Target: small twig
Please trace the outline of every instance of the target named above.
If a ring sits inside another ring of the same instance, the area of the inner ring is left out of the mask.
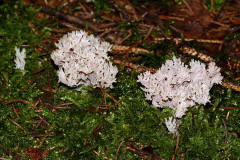
[[[171,20],[184,21],[185,19],[184,18],[176,17],[165,15],[159,15],[159,18],[162,19],[167,20]]]
[[[0,160],[11,160],[11,159],[0,157]]]
[[[225,119],[228,120],[229,118],[230,112],[228,111]]]
[[[17,126],[22,130],[23,130],[24,133],[27,134],[26,130],[20,125],[16,122],[13,120],[9,118],[8,119],[8,120]]]
[[[240,77],[238,77],[234,79],[237,81],[240,80]]]
[[[12,108],[18,119],[20,119],[20,115],[19,114],[14,106],[10,107]]]
[[[240,107],[222,107],[222,108],[227,110],[240,109]]]
[[[34,128],[38,128],[41,124],[43,122],[49,126],[50,125],[43,117],[39,116],[40,120],[40,121],[36,127]]]
[[[116,29],[116,27],[114,28],[109,28],[105,29],[105,31],[100,34],[99,37],[102,37]]]
[[[60,24],[65,25],[63,26],[67,27],[72,30],[80,30],[80,28],[76,27],[76,26],[66,22],[62,21],[60,21]]]
[[[46,7],[42,7],[41,11],[47,14],[54,16],[58,17],[57,18],[65,20],[71,23],[74,23],[82,26],[85,27],[87,26],[94,31],[97,32],[100,30],[94,26],[97,26],[95,25],[91,22],[84,20],[83,20],[78,17],[62,13],[59,11],[52,8]]]
[[[222,86],[225,88],[230,88],[235,91],[238,91],[239,92],[240,90],[240,86],[233,85],[233,84],[222,82]]]
[[[144,38],[145,41],[151,34],[153,29],[153,27],[152,25],[149,29],[149,30]]]
[[[174,155],[172,156],[172,160],[174,160],[176,156],[178,148],[180,141],[180,134],[178,132],[177,137],[176,144],[174,152]]]
[[[211,22],[214,24],[224,27],[229,28],[229,25],[224,24],[213,20]]]
[[[74,104],[72,103],[63,103],[65,104],[54,105],[49,107],[56,109],[68,109],[66,110],[71,109],[73,108],[69,107],[63,107],[66,106]]]
[[[100,152],[99,154],[96,150],[91,151],[98,156],[100,156]],[[102,158],[106,159],[111,160],[113,159],[109,159],[109,158],[105,156],[105,157]]]
[[[132,36],[132,31],[130,30],[128,30],[128,35],[122,39],[118,42],[117,43],[119,46],[121,44]]]
[[[211,0],[211,7],[210,8],[212,12],[214,9],[214,0]]]
[[[223,125],[224,123],[225,135],[225,144],[227,144],[228,138],[228,131],[226,123],[224,119],[222,119]]]
[[[118,154],[122,145],[124,142],[125,141],[121,141],[116,151],[116,153],[115,160],[119,159],[118,158]]]
[[[16,102],[21,102],[25,104],[30,104],[30,102],[26,100],[22,99],[10,99],[12,100],[8,100],[8,101],[4,103],[8,104]]]
[[[186,6],[188,9],[190,13],[190,15],[194,15],[194,13],[192,9],[188,3],[184,0],[183,1],[183,2]]]
[[[105,92],[106,95],[110,98],[116,103],[119,104],[117,105],[121,107],[121,104],[113,97],[109,94]]]
[[[102,87],[101,83],[99,83],[99,87],[104,97],[104,103],[107,104],[106,95],[104,89]]]

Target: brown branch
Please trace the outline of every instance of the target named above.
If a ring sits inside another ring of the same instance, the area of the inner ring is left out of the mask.
[[[121,141],[116,151],[116,153],[115,160],[117,160],[118,156],[118,154],[122,145],[124,142],[125,141]]]
[[[48,14],[52,16],[56,16],[59,19],[61,19],[71,23],[74,23],[80,25],[84,27],[88,26],[91,29],[96,32],[100,31],[99,30],[96,26],[97,25],[95,25],[91,22],[81,19],[78,17],[66,14],[63,13],[55,9],[47,7],[42,7],[41,11],[44,13]]]
[[[135,144],[135,142],[128,142],[126,143],[127,147],[126,145],[126,150],[128,150],[134,153],[139,155],[144,160],[150,159],[155,160],[165,160],[165,159],[160,157],[160,156],[155,155],[152,153],[147,152],[143,149],[138,148]]]
[[[227,110],[229,110],[240,109],[240,107],[220,107]]]
[[[102,87],[101,83],[99,83],[99,87],[104,97],[104,101],[105,105],[107,104],[106,95],[104,89]]]
[[[20,125],[16,122],[13,120],[9,118],[7,119],[14,124],[22,130],[23,130],[24,133],[27,134],[26,130]]]
[[[151,34],[153,30],[153,26],[151,26],[148,31],[145,37],[144,36],[144,40],[148,40],[147,39]]]
[[[8,100],[8,101],[4,103],[8,104],[16,102],[21,102],[25,104],[30,104],[30,102],[26,100],[22,99],[10,99],[12,100]]]
[[[158,17],[161,19],[167,20],[171,20],[184,21],[185,19],[180,17],[176,17],[165,15],[159,15]]]
[[[222,82],[222,87],[226,88],[230,88],[235,91],[238,91],[239,93],[240,89],[240,86],[238,86],[228,83]]]
[[[122,39],[118,42],[117,43],[119,46],[121,44],[132,36],[132,31],[130,30],[128,30],[128,35]]]
[[[226,123],[224,119],[222,119],[223,125],[224,125],[225,133],[225,144],[227,144],[228,138],[228,131]]]
[[[184,5],[185,4],[189,11],[191,16],[195,14],[194,13],[192,9],[188,3],[184,0],[183,1]]]
[[[178,148],[180,141],[180,134],[177,134],[176,147],[175,145],[174,155],[172,156],[172,160],[174,160],[175,159]]]

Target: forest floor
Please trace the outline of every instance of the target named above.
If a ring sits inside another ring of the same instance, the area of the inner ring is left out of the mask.
[[[240,28],[240,0],[172,0],[168,1],[120,0],[87,0],[25,0],[14,2],[6,1],[0,6],[0,58],[1,84],[0,108],[0,160],[17,159],[30,159],[34,160],[47,159],[149,159],[157,160],[173,159],[236,159],[240,157]],[[166,118],[172,115],[172,110],[166,107],[159,109],[151,105],[151,102],[145,100],[140,84],[135,81],[138,73],[148,70],[153,72],[160,67],[167,59],[171,59],[174,55],[181,58],[183,62],[187,63],[192,59],[199,60],[204,63],[215,62],[221,68],[221,72],[224,78],[222,85],[214,86],[211,92],[211,104],[194,106],[182,119],[178,134],[169,134],[164,124]],[[84,30],[99,37],[113,45],[110,55],[113,62],[119,67],[118,82],[113,89],[95,89],[88,87],[75,90],[59,83],[56,72],[57,68],[52,61],[50,55],[56,48],[54,44],[65,34],[76,30]],[[26,69],[24,73],[14,69],[14,46],[26,47],[27,53]]]

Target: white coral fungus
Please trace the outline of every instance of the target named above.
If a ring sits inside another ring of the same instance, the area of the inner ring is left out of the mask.
[[[21,52],[20,49],[17,47],[15,47],[15,53],[16,57],[14,61],[15,63],[16,69],[24,70],[25,66],[26,50],[24,49],[23,48]]]
[[[207,70],[205,64],[192,60],[190,63],[190,68],[182,63],[180,59],[173,57],[173,60],[167,60],[165,64],[154,74],[149,73],[151,72],[146,72],[138,76],[138,82],[141,82],[143,86],[142,90],[146,92],[145,95],[147,100],[151,100],[153,105],[160,107],[166,106],[176,110],[175,117],[180,118],[184,115],[188,107],[193,106],[197,104],[205,104],[210,101],[209,91],[214,84],[220,84],[223,78],[220,73],[220,68],[217,67],[214,62],[209,63]]]
[[[74,87],[82,84],[86,86],[91,84],[94,88],[102,86],[104,88],[108,88],[108,87],[112,88],[112,83],[116,81],[117,67],[113,66],[108,57],[107,52],[111,50],[111,45],[107,42],[102,41],[98,38],[92,35],[88,35],[85,31],[74,31],[65,35],[55,44],[58,48],[52,53],[51,57],[55,64],[59,66],[58,77],[59,75],[59,81],[71,87]]]
[[[165,124],[170,134],[171,133],[177,133],[177,130],[179,125],[177,125],[176,118],[172,117],[167,118],[169,119],[165,118]]]

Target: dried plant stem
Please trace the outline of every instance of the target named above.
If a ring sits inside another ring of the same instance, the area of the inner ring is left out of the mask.
[[[116,151],[116,153],[115,160],[117,160],[118,156],[118,154],[122,145],[124,142],[125,141],[121,141]]]
[[[194,13],[192,9],[188,3],[184,0],[183,1],[183,2],[186,6],[188,9],[190,13],[190,15],[194,15]]]
[[[99,83],[99,87],[104,97],[104,104],[106,105],[107,104],[106,95],[104,89],[102,87],[101,83]]]
[[[175,145],[174,155],[172,156],[172,160],[174,160],[175,159],[178,148],[180,141],[180,134],[177,134],[176,147]]]
[[[227,125],[224,119],[222,119],[223,125],[224,123],[225,135],[225,144],[227,144],[228,140],[228,132]]]
[[[118,42],[117,43],[119,46],[121,44],[132,36],[132,31],[130,30],[128,30],[128,35],[122,39]]]
[[[23,130],[24,133],[27,134],[26,130],[20,125],[16,122],[13,120],[9,118],[7,119],[14,124],[22,130]]]
[[[22,99],[12,99],[6,102],[6,104],[8,104],[16,102],[21,102],[25,104],[30,104],[30,102],[26,100]]]

